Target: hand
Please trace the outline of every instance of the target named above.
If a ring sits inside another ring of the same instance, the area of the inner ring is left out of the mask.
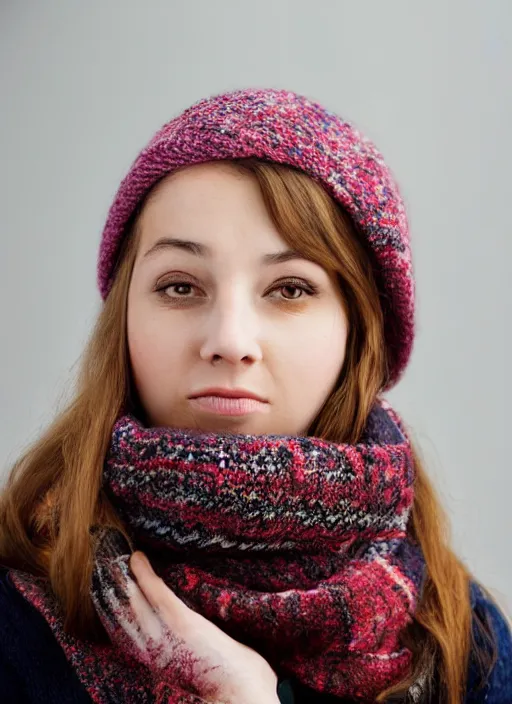
[[[117,587],[124,581],[127,598],[122,608],[130,613],[112,622],[111,614],[119,610],[120,598],[113,596],[112,612],[102,619],[113,641],[127,650],[152,671],[157,679],[171,694],[174,686],[196,695],[204,701],[219,704],[278,704],[277,687],[277,676],[264,658],[250,648],[236,641],[207,619],[191,609],[169,589],[162,579],[156,575],[147,559],[141,552],[132,554],[129,565],[137,581],[132,580],[128,571],[123,569],[117,560],[111,563]],[[102,602],[102,611],[108,606],[108,598]]]

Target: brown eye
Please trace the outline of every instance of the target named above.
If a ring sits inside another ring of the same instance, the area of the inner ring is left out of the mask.
[[[158,295],[167,300],[192,298],[194,295],[195,286],[188,282],[181,282],[169,282],[158,288],[157,291]]]
[[[167,289],[172,287],[179,296],[190,294],[192,292],[193,286],[187,283],[178,283],[169,285]]]
[[[294,300],[301,297],[301,294],[305,292],[304,288],[294,285],[285,285],[280,288],[284,295],[284,298],[290,300]],[[299,295],[293,295],[297,293]]]
[[[281,294],[281,300],[290,301],[297,301],[306,297],[310,297],[315,296],[318,292],[317,288],[312,284],[305,281],[297,280],[288,281],[280,282],[271,292],[279,291]]]

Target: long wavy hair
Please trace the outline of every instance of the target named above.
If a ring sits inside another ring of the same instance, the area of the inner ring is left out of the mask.
[[[94,608],[89,592],[93,565],[92,525],[116,526],[130,539],[122,522],[102,489],[102,470],[114,423],[122,410],[141,411],[130,365],[127,341],[127,297],[140,237],[139,218],[144,206],[156,191],[158,183],[140,204],[127,226],[113,284],[83,354],[72,400],[58,413],[51,424],[14,464],[0,498],[0,564],[47,578],[63,609],[65,630],[76,637],[103,642],[107,636]],[[314,260],[338,278],[348,315],[349,331],[344,364],[336,387],[308,429],[308,434],[340,443],[357,443],[375,400],[386,384],[388,371],[383,331],[383,315],[370,251],[357,235],[350,218],[322,187],[301,171],[287,166],[251,159],[231,161],[236,168],[257,178],[266,205],[276,227],[288,245]],[[422,546],[429,575],[414,620],[402,637],[413,653],[413,667],[407,678],[380,694],[379,701],[391,701],[406,695],[409,687],[420,679],[436,682],[438,701],[459,704],[463,700],[470,651],[476,651],[484,675],[493,665],[492,635],[485,623],[479,626],[488,646],[478,649],[472,639],[472,621],[468,570],[450,548],[446,518],[409,431],[416,471],[415,497],[409,529]]]

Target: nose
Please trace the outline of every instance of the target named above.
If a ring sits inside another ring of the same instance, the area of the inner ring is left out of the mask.
[[[259,326],[256,314],[251,309],[250,305],[243,301],[241,296],[231,296],[229,301],[218,301],[209,311],[207,320],[202,328],[203,334],[201,345],[200,355],[203,360],[213,362],[221,359],[234,365],[242,362],[246,364],[262,360],[262,351],[258,340],[259,336]]]

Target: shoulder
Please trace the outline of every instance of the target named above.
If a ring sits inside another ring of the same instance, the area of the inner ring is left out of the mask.
[[[8,580],[7,569],[0,567],[0,684],[3,694],[7,693],[7,701],[24,701],[24,687],[20,672],[17,644],[19,637],[21,625],[16,623],[17,617],[17,611],[20,607],[12,586]]]
[[[39,624],[40,625],[42,618],[30,603],[28,603],[24,598],[16,589],[12,583],[9,576],[9,570],[0,565],[0,633],[2,637],[0,640],[0,647],[4,650],[8,650],[7,643],[12,647],[22,626],[26,627],[31,620],[36,628]]]
[[[477,692],[477,687],[480,676],[480,667],[474,655],[471,656],[470,661],[468,680],[468,695],[466,699],[467,704],[474,704],[484,701],[488,704],[506,704],[512,702],[512,635],[510,627],[505,616],[493,600],[478,583],[472,582],[470,586],[471,603],[473,616],[473,640],[479,648],[487,648],[482,631],[481,624],[487,627],[490,631],[494,640],[496,651],[495,663],[485,686]]]
[[[44,704],[57,701],[64,701],[76,704],[83,704],[90,701],[61,648],[44,618],[16,589],[9,578],[8,570],[0,565],[0,685],[5,701],[15,701],[21,704]]]

